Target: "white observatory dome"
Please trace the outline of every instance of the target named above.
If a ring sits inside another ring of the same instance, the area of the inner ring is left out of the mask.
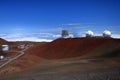
[[[7,45],[2,45],[2,51],[6,51],[5,52],[9,50],[9,46]]]
[[[111,37],[111,32],[107,30],[106,29],[103,33],[103,37]]]
[[[1,55],[0,58],[0,60],[4,59],[4,56]]]
[[[89,30],[86,32],[86,37],[92,37],[94,35],[93,31]]]

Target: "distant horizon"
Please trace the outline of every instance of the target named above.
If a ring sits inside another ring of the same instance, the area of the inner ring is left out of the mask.
[[[13,35],[13,36],[12,35],[7,35],[7,34],[2,35],[2,37],[0,37],[0,38],[7,40],[7,41],[13,41],[14,42],[14,41],[50,42],[56,39],[58,39],[58,38],[62,38],[61,34],[54,35],[54,34],[42,34],[40,35],[40,34],[35,33],[34,35],[28,35],[28,34],[17,34],[16,36]],[[75,36],[73,34],[68,34],[74,36],[70,38],[85,38],[86,37],[86,34],[83,35],[82,36]],[[117,35],[113,34],[111,35],[111,38],[114,38],[114,39],[120,39],[120,37],[118,37],[119,35],[116,34]],[[103,37],[103,33],[102,34],[95,34],[93,35],[93,39],[94,37],[102,37],[105,38]],[[42,38],[38,38],[42,36]],[[45,37],[45,36],[48,36],[48,37]],[[17,35],[19,35],[17,36]],[[44,35],[46,35],[44,36]],[[24,35],[24,36],[23,35]],[[33,37],[34,36],[34,37]],[[69,38],[69,37],[68,37]]]

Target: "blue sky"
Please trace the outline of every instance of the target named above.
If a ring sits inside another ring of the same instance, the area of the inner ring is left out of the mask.
[[[10,38],[15,38],[14,40],[22,39],[23,37],[21,36],[28,37],[32,37],[33,39],[37,39],[35,37],[36,35],[38,40],[39,39],[51,40],[54,39],[59,36],[61,30],[63,29],[67,29],[71,32],[70,33],[76,36],[80,36],[84,35],[87,30],[93,30],[95,34],[102,34],[102,33],[105,29],[110,30],[113,34],[114,36],[119,37],[120,33],[120,0],[0,0],[0,37],[2,37],[9,40],[13,40]],[[33,36],[34,33],[34,38],[33,37]]]

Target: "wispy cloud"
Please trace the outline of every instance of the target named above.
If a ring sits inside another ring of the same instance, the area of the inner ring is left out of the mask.
[[[68,24],[63,24],[61,25],[70,26],[78,26],[85,25],[83,26],[92,25],[96,25],[96,23],[66,23]]]
[[[120,40],[120,34],[114,34],[110,37],[117,38],[119,38]]]
[[[19,33],[21,34],[0,34],[0,37],[9,41],[34,41],[41,42],[46,41],[44,42],[49,42],[57,38],[61,37],[62,36],[58,34],[46,33],[35,33],[27,34],[23,34]]]
[[[79,23],[69,23],[65,24],[61,24],[64,26],[77,26],[81,24]]]
[[[61,35],[60,34],[46,33],[32,33],[30,34],[0,34],[0,37],[9,41],[29,41],[42,42],[49,42],[53,41],[53,40],[61,37]],[[76,36],[75,37],[81,37],[85,37],[85,32],[78,32]],[[115,38],[120,38],[120,34],[112,34],[112,37]],[[94,33],[94,36],[102,36],[102,32],[101,34],[99,33]],[[74,37],[73,35],[74,34],[70,34],[71,37]]]
[[[44,41],[49,42],[58,38],[61,37],[61,30],[65,29],[62,27],[58,27],[54,29],[42,29],[37,32],[36,30],[35,32],[33,31],[32,33],[28,32],[26,32],[26,30],[18,28],[13,30],[13,32],[5,34],[0,34],[0,38],[7,39],[5,40],[12,41],[36,41],[40,42]],[[74,27],[68,27],[64,28],[67,29],[69,31],[70,35],[70,36],[75,37],[85,37],[86,31],[90,29],[91,30],[94,32],[94,36],[102,36],[102,34],[105,29],[101,28],[98,29],[93,27],[86,26],[82,26],[78,25],[81,23],[72,23],[68,24],[64,24],[66,25],[70,25],[72,26],[77,25]],[[113,26],[111,29],[110,27],[111,34],[112,32],[112,37],[115,38],[120,38],[119,26],[118,29],[114,29]]]

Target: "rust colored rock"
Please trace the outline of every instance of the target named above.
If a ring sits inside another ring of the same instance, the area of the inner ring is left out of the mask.
[[[112,38],[110,38],[94,37],[92,38],[76,38],[60,39],[54,40],[53,42],[47,43],[43,45],[40,45],[34,46],[27,50],[27,53],[39,56],[40,57],[47,59],[59,59],[68,58],[79,57],[83,55],[85,55],[89,53],[98,47],[99,47],[107,43],[116,40]]]

